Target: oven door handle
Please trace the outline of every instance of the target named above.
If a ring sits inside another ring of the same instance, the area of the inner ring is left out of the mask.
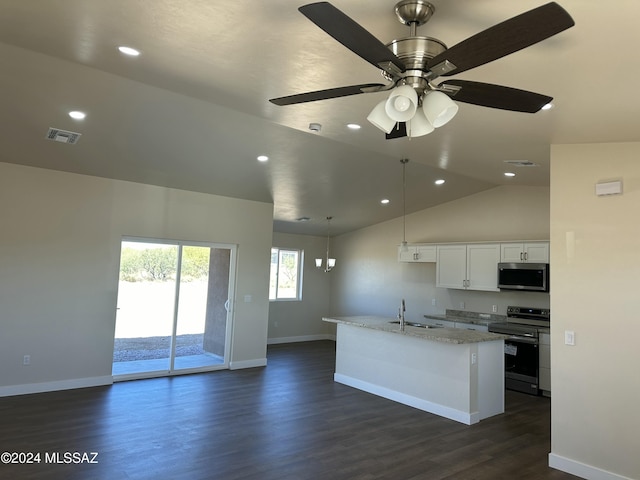
[[[537,344],[539,343],[537,338],[533,337],[527,337],[515,335],[509,335],[509,337],[504,341],[511,341],[530,344]]]

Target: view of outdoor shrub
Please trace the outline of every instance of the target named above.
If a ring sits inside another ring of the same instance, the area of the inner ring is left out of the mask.
[[[120,280],[129,282],[150,281],[165,281],[175,279],[178,260],[178,246],[163,246],[159,248],[149,248],[141,249],[125,247],[121,251]],[[205,247],[185,246],[182,250],[181,281],[195,280],[207,277],[209,270],[210,249]]]

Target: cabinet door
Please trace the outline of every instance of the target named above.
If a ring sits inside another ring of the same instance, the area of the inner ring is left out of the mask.
[[[501,252],[499,244],[477,244],[477,245],[467,245],[467,288],[471,290],[494,291],[499,291],[497,284],[497,273]]]
[[[421,262],[436,262],[436,245],[421,245],[416,247],[416,261]]]
[[[455,289],[464,289],[466,277],[466,263],[467,245],[437,245],[437,252],[436,277],[436,286],[439,287]]]
[[[549,263],[549,242],[531,242],[529,243],[505,243],[500,246],[501,249],[500,262],[526,263]]]
[[[541,242],[539,243],[529,243],[525,244],[523,249],[525,258],[526,261],[530,263],[549,263],[549,242]]]
[[[405,248],[399,245],[398,250],[398,262],[415,262],[416,254],[416,247],[412,246],[408,246]]]
[[[524,262],[524,253],[523,249],[524,245],[521,243],[504,243],[500,245],[501,252],[500,257],[502,262],[519,263]]]

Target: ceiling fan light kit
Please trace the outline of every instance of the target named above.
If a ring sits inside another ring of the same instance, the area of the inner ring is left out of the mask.
[[[377,104],[371,112],[367,117],[368,121],[381,130],[388,134],[391,132],[396,124],[396,121],[391,118],[387,115],[385,107],[387,102],[385,99]]]
[[[570,15],[557,3],[551,2],[506,20],[476,34],[449,48],[440,40],[415,34],[417,27],[427,22],[435,12],[435,7],[425,0],[402,0],[395,5],[395,13],[399,21],[410,28],[410,36],[384,44],[356,22],[328,2],[317,2],[300,7],[299,11],[319,27],[354,53],[380,70],[389,84],[362,84],[292,95],[271,99],[272,103],[282,106],[368,93],[391,91],[388,99],[377,104],[367,118],[375,126],[386,133],[388,138],[410,137],[424,135],[430,132],[425,120],[435,128],[442,126],[452,119],[458,111],[458,102],[517,112],[535,113],[551,101],[553,97],[499,85],[454,79],[435,84],[435,78],[452,76],[499,59],[542,41],[575,25]],[[425,119],[419,113],[421,106]]]
[[[421,136],[426,135],[434,131],[434,126],[427,118],[423,110],[419,108],[416,113],[412,119],[407,123],[407,137],[417,137]]]
[[[456,114],[458,112],[459,106],[454,102],[445,93],[434,91],[425,96],[422,107],[425,115],[427,119],[435,128],[439,128],[449,122]]]
[[[417,110],[418,104],[418,94],[410,85],[403,85],[394,89],[385,103],[385,111],[388,116],[396,122],[405,122],[411,119]]]

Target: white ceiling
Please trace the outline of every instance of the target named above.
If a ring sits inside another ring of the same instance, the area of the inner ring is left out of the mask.
[[[549,185],[549,144],[640,141],[640,96],[632,92],[640,82],[640,62],[638,57],[640,4],[637,0],[559,0],[577,23],[574,27],[532,47],[454,77],[509,86],[554,96],[555,109],[531,115],[462,104],[456,118],[427,137],[390,140],[365,120],[368,113],[386,94],[368,94],[280,108],[268,102],[269,98],[347,85],[384,82],[378,71],[323,32],[296,10],[305,0],[233,0],[3,0],[0,9],[1,161],[133,181],[274,203],[274,231],[309,234],[326,234],[326,216],[332,215],[332,234],[341,233],[402,215],[402,158],[407,156],[407,212],[415,211],[500,185]],[[545,3],[535,0],[432,0],[437,13],[417,34],[437,38],[451,46],[488,27]],[[410,33],[393,14],[394,0],[332,0],[333,4],[385,43]],[[65,145],[43,139],[49,126],[83,133],[77,145]],[[133,46],[143,53],[137,58],[125,57],[116,50],[119,45]],[[511,160],[535,161],[537,167],[510,168],[503,162]],[[68,118],[68,110],[84,110],[88,116],[82,123]],[[359,122],[363,128],[355,133],[345,128],[348,122]],[[310,122],[323,124],[318,134],[307,129]],[[255,161],[258,154],[270,155],[267,164]],[[384,196],[392,201],[387,207],[378,203]],[[446,185],[434,186],[436,178],[445,178]],[[506,170],[514,170],[516,178],[505,178]],[[310,222],[296,222],[302,215],[312,218]]]

